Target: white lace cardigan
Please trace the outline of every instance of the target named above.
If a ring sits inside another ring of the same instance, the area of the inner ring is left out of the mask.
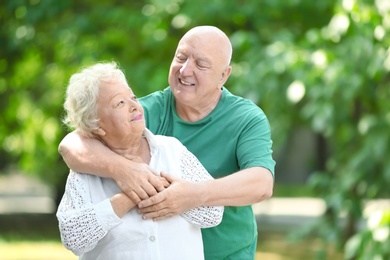
[[[70,171],[67,181],[65,191],[57,212],[62,243],[82,259],[199,259],[203,259],[203,248],[200,228],[206,228],[216,226],[221,222],[223,213],[223,206],[210,207],[206,206],[195,208],[178,216],[172,217],[161,221],[143,220],[134,207],[120,219],[114,212],[108,198],[121,191],[113,180],[86,174],[81,174]],[[178,140],[172,137],[158,136],[153,135],[150,131],[146,129],[145,134],[151,149],[151,159],[150,166],[158,172],[162,171],[195,182],[213,179],[194,155],[187,150]]]

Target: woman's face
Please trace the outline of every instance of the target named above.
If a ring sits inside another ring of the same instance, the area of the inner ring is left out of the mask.
[[[135,139],[140,138],[145,128],[144,113],[143,108],[132,91],[126,83],[117,79],[114,79],[101,84],[97,101],[97,112],[99,120],[99,126],[106,134],[100,137],[108,144],[109,143],[120,145],[127,144]]]

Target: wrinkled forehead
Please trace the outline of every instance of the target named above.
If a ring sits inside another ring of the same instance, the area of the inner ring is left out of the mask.
[[[110,99],[114,96],[121,94],[124,95],[133,95],[133,93],[132,89],[131,89],[123,78],[113,78],[102,81],[99,87],[99,96],[101,100]]]
[[[177,47],[176,53],[182,53],[186,55],[192,55],[200,59],[212,60],[217,59],[229,60],[229,45],[227,45],[225,41],[216,35],[211,33],[195,33],[193,34],[186,34],[180,41]]]

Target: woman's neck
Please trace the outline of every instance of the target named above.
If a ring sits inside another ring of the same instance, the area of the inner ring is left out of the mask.
[[[151,159],[150,152],[150,147],[148,142],[145,136],[141,136],[139,140],[139,141],[136,142],[132,144],[125,146],[127,145],[120,144],[120,146],[115,146],[107,144],[102,140],[100,139],[108,148],[119,155],[120,155],[130,160],[144,163],[149,164]]]

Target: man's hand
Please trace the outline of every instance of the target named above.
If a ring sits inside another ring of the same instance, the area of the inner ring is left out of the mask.
[[[192,182],[189,182],[179,178],[176,178],[170,175],[161,172],[161,176],[164,177],[171,183],[169,187],[155,195],[147,199],[141,201],[138,205],[139,209],[138,211],[142,214],[144,219],[148,219],[159,220],[163,219],[186,212],[190,209],[200,206],[201,197],[197,192],[196,184]]]
[[[151,168],[147,164],[133,161],[129,167],[131,167],[130,173],[126,172],[125,174],[117,175],[115,179],[116,182],[119,187],[133,202],[137,204],[146,199],[157,194],[157,193],[162,191],[169,186],[169,182],[165,178],[158,176],[156,172]]]

